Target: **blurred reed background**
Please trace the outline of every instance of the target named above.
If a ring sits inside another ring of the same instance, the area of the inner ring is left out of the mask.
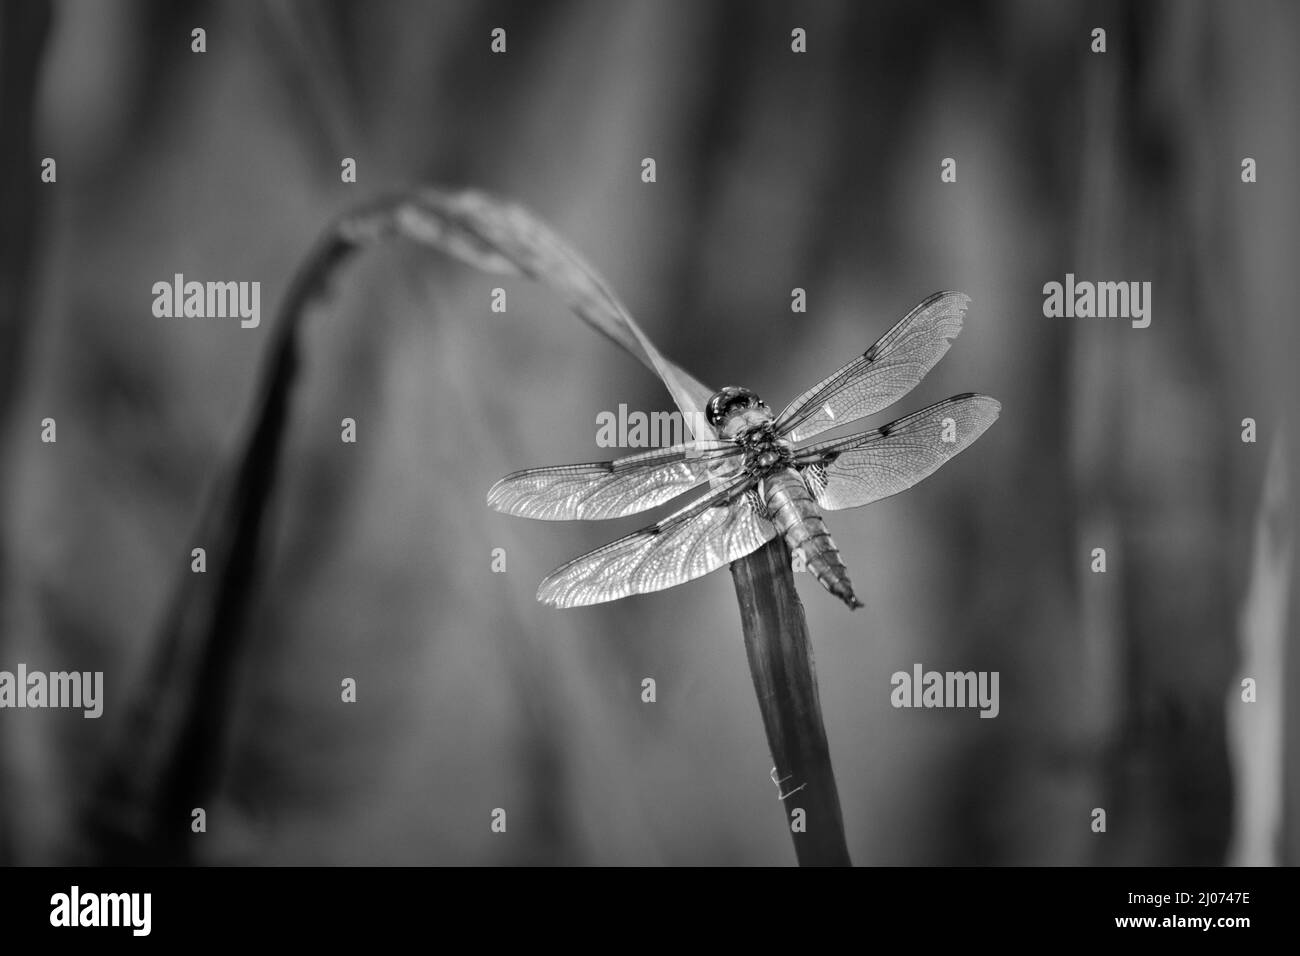
[[[85,858],[91,774],[146,663],[169,595],[188,571],[193,529],[213,475],[244,428],[274,307],[317,233],[344,208],[412,182],[480,187],[531,205],[601,269],[660,348],[710,385],[747,384],[777,407],[864,348],[929,291],[957,288],[974,299],[955,349],[897,412],[967,389],[999,397],[1002,419],[973,449],[913,491],[830,521],[867,609],[852,615],[801,576],[851,853],[856,863],[1216,864],[1297,862],[1300,834],[1283,826],[1300,793],[1292,618],[1297,337],[1291,280],[1300,247],[1297,184],[1300,9],[1282,3],[420,2],[15,2],[0,6],[0,395],[5,431],[0,471],[0,666],[105,671],[106,712],[0,711],[0,860],[40,864]],[[201,863],[791,863],[728,574],[578,613],[541,608],[533,592],[548,569],[638,524],[547,525],[488,512],[485,489],[517,467],[612,457],[595,443],[597,411],[671,408],[659,383],[534,284],[485,276],[414,247],[393,243],[350,266],[311,324],[259,596],[230,711],[213,715],[230,733],[197,855]],[[913,665],[1001,672],[1001,715],[891,709],[889,675]],[[263,324],[153,318],[151,285],[174,275],[262,281]],[[1070,272],[1084,279],[1152,281],[1153,323],[1043,317],[1042,285]],[[1237,703],[1241,676],[1258,678],[1260,703]],[[58,184],[39,184],[41,157],[58,159]],[[1088,572],[1093,547],[1107,548],[1109,573]],[[338,181],[343,156],[357,158],[358,184]],[[339,443],[342,417],[357,419],[359,443]],[[1088,52],[1094,26],[1108,29],[1108,53]],[[1259,183],[1240,182],[1242,157],[1259,161]],[[642,677],[657,679],[659,703],[640,703]],[[489,290],[507,288],[508,313],[491,313]],[[344,676],[358,679],[358,703],[339,702]],[[489,832],[494,807],[508,809],[508,834]],[[58,420],[58,444],[38,441],[45,416]],[[1090,832],[1091,808],[1107,808],[1108,833]],[[807,29],[808,54],[790,53],[792,28]],[[1259,444],[1238,439],[1246,416],[1259,421]],[[492,28],[507,29],[508,53],[489,52]],[[957,159],[958,183],[939,182],[942,158]],[[808,290],[808,313],[789,311],[794,286]],[[193,27],[207,29],[207,53],[189,52]],[[489,572],[493,547],[506,549],[508,573]],[[658,182],[640,182],[644,156],[657,159]]]

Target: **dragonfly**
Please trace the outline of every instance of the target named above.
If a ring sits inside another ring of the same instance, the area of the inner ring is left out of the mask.
[[[707,484],[706,492],[663,519],[561,565],[540,583],[537,599],[559,609],[591,605],[680,585],[748,555],[780,535],[825,589],[853,610],[861,606],[823,513],[863,506],[908,489],[974,442],[999,417],[1000,402],[983,394],[961,393],[869,431],[810,444],[806,440],[879,412],[912,390],[942,357],[961,330],[969,296],[942,291],[927,297],[866,351],[794,399],[778,415],[748,387],[728,386],[711,395],[703,414],[713,435],[604,462],[527,468],[504,477],[488,491],[488,506],[507,514],[545,520],[615,519],[652,509]]]

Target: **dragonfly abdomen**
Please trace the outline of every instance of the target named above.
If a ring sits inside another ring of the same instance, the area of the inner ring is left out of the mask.
[[[783,468],[764,478],[762,490],[764,502],[778,530],[785,538],[791,548],[802,553],[809,568],[827,591],[844,601],[851,609],[863,606],[855,595],[845,566],[814,499],[800,476],[792,468]]]

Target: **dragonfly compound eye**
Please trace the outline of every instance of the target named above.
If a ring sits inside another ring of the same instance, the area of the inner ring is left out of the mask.
[[[708,403],[706,414],[709,424],[716,428],[722,427],[735,409],[761,406],[762,402],[754,392],[744,387],[727,386],[720,390],[712,396]]]

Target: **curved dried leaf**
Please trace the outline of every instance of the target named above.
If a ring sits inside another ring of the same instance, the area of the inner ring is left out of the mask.
[[[503,201],[476,190],[451,193],[426,188],[405,198],[394,210],[394,225],[401,236],[436,248],[484,271],[527,276],[551,288],[584,320],[642,361],[662,380],[691,428],[698,419],[713,391],[664,356],[656,348],[595,269],[534,214],[517,203]]]

